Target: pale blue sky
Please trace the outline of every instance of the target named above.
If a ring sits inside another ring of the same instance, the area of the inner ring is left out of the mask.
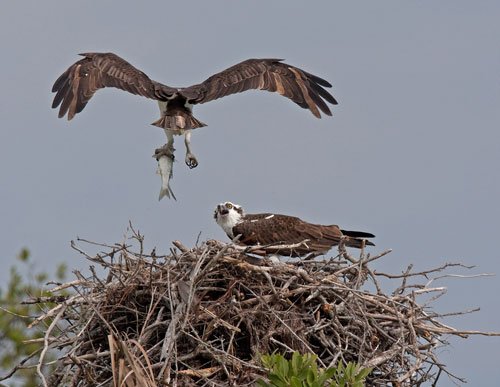
[[[202,239],[226,237],[211,218],[214,206],[225,199],[241,204],[250,212],[270,211],[297,215],[313,222],[332,223],[377,234],[375,251],[393,248],[394,252],[374,268],[398,273],[412,263],[420,270],[454,260],[477,266],[474,272],[500,273],[498,241],[500,206],[500,3],[496,1],[344,1],[261,1],[243,2],[229,1],[163,2],[124,1],[74,2],[46,1],[3,2],[0,18],[0,39],[2,58],[0,105],[0,239],[5,267],[10,266],[21,247],[28,246],[38,267],[50,271],[59,262],[66,262],[71,269],[88,266],[68,245],[77,236],[108,243],[121,241],[129,220],[146,235],[146,245],[165,251],[175,238],[192,245],[200,232]],[[174,86],[185,86],[200,82],[215,72],[250,57],[278,57],[330,81],[340,105],[333,109],[334,117],[318,120],[289,101],[269,93],[250,92],[196,107],[196,117],[209,125],[193,133],[193,148],[201,166],[191,171],[183,163],[183,145],[180,138],[172,185],[178,201],[156,201],[160,187],[152,152],[166,140],[162,131],[148,124],[159,118],[155,102],[114,90],[100,91],[73,121],[59,120],[51,105],[50,88],[57,77],[85,51],[114,51],[158,81]],[[499,277],[438,282],[448,287],[448,294],[435,305],[442,313],[481,307],[480,313],[444,321],[463,329],[500,330]],[[452,371],[468,379],[471,386],[495,386],[490,373],[500,365],[499,338],[474,337],[468,340],[453,340],[440,356]],[[453,385],[445,377],[439,385]],[[4,269],[0,281],[8,277]]]

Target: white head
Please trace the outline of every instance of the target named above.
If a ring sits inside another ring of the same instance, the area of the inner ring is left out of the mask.
[[[244,212],[241,206],[234,204],[230,202],[225,202],[218,205],[217,206],[214,213],[214,217],[218,225],[222,227],[225,232],[232,238],[234,237],[232,230],[234,226],[240,222],[242,217],[244,216]]]

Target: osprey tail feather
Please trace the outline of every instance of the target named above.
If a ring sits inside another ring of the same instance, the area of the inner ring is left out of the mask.
[[[370,233],[357,231],[341,230],[341,231],[345,238],[345,245],[349,247],[362,248],[364,244],[364,246],[376,246],[370,241],[366,238],[372,238],[376,236]]]
[[[194,129],[206,126],[206,124],[200,121],[190,114],[188,113],[182,112],[175,115],[164,115],[158,120],[152,123],[152,125],[165,129],[169,129],[180,134],[184,130]]]

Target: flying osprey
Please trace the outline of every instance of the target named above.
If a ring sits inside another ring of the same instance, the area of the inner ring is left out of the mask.
[[[245,214],[241,206],[228,202],[218,204],[215,210],[214,217],[216,221],[222,228],[231,240],[240,235],[238,243],[249,246],[261,246],[260,250],[267,254],[276,254],[293,257],[299,257],[312,253],[316,255],[324,254],[333,246],[339,244],[340,240],[344,238],[345,246],[361,248],[365,245],[375,245],[371,242],[364,239],[373,238],[374,234],[362,232],[342,230],[336,225],[319,225],[306,222],[296,217],[284,215],[267,213],[257,214]]]
[[[190,147],[191,129],[207,126],[192,115],[192,105],[205,103],[228,95],[252,89],[265,90],[278,93],[290,99],[301,107],[310,110],[317,118],[321,118],[320,110],[327,115],[332,115],[325,101],[337,105],[336,99],[323,87],[331,87],[330,83],[316,76],[284,63],[279,59],[251,59],[244,61],[210,77],[202,83],[183,88],[174,88],[152,80],[145,74],[114,53],[85,53],[80,55],[84,57],[69,67],[55,82],[51,91],[56,93],[51,107],[56,108],[60,105],[59,118],[66,116],[70,120],[78,113],[82,111],[95,92],[103,87],[114,87],[158,101],[161,117],[152,124],[164,129],[168,139],[167,143],[164,147],[173,159],[173,136],[184,134],[186,150],[185,162],[191,168],[197,167],[198,163]]]

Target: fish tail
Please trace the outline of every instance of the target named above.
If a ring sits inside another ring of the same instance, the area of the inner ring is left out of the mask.
[[[159,195],[159,196],[158,200],[160,201],[163,197],[168,196],[166,197],[170,198],[170,193],[168,189],[169,188],[161,188]]]
[[[174,198],[172,199],[177,200],[175,195],[172,190],[170,186],[169,185],[166,187],[162,187],[159,194],[159,201],[165,196],[169,198],[169,199]]]

